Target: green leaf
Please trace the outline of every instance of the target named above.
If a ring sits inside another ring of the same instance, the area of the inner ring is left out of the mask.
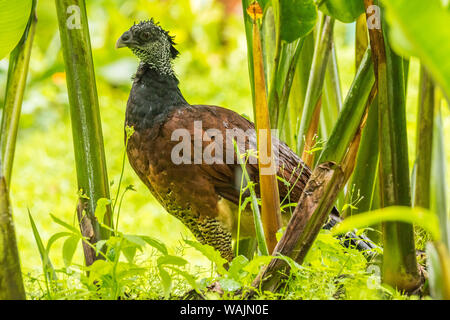
[[[49,251],[45,249],[41,238],[33,218],[29,210],[28,209],[28,213],[33,233],[38,249],[46,276],[50,279],[55,280],[57,279],[55,271],[49,257],[48,253]]]
[[[107,206],[111,204],[111,200],[110,200],[106,198],[100,198],[97,202],[96,208],[94,213],[97,220],[98,221],[102,223],[104,219],[105,214],[107,210]]]
[[[187,261],[184,259],[180,257],[171,255],[166,255],[159,257],[157,261],[158,265],[159,266],[166,265],[170,265],[183,266],[187,264]]]
[[[220,280],[219,278],[219,283],[222,289],[227,292],[233,292],[241,288],[241,284],[235,280],[230,278],[221,278]]]
[[[55,242],[61,238],[66,237],[74,236],[74,234],[70,232],[58,232],[60,233],[53,234],[47,243],[46,250],[47,253],[51,251],[50,250],[51,248],[54,243]]]
[[[320,0],[319,11],[320,9],[323,13],[343,22],[348,23],[354,22],[361,14],[365,12],[364,1],[360,0],[325,0],[321,1]]]
[[[0,60],[2,59],[16,47],[22,37],[30,16],[32,5],[32,0],[0,0],[0,29],[2,33],[0,51]]]
[[[160,279],[161,277],[161,282],[163,287],[164,293],[165,298],[167,299],[170,295],[171,290],[172,286],[172,279],[169,273],[162,267],[158,267],[159,273]]]
[[[450,55],[450,28],[448,27],[450,19],[450,13],[439,0],[431,0],[427,1],[419,0],[382,0],[387,10],[387,20],[390,26],[390,43],[395,50],[403,55],[411,55],[419,57],[428,70],[446,93],[447,99],[450,97],[450,61],[448,58]]]
[[[70,266],[80,238],[78,236],[74,235],[75,236],[68,237],[65,242],[64,242],[62,251],[64,263],[66,267]]]
[[[131,235],[123,235],[123,238],[132,243],[140,247],[144,247],[146,246],[146,242],[141,236]]]
[[[111,262],[99,259],[99,260],[94,261],[94,263],[88,267],[84,268],[89,272],[89,278],[88,280],[90,284],[94,283],[94,281],[99,281],[102,276],[107,275],[111,273],[113,268],[113,263]]]
[[[228,272],[229,277],[233,279],[238,280],[240,279],[243,274],[244,276],[246,272],[242,269],[249,263],[249,260],[244,256],[241,255],[234,258],[230,265]]]
[[[133,263],[135,255],[137,250],[136,246],[126,246],[122,248],[122,252],[129,263]]]
[[[342,234],[355,229],[363,228],[383,222],[389,221],[390,222],[403,222],[417,225],[428,231],[435,241],[439,241],[441,237],[438,219],[435,214],[425,209],[418,207],[415,208],[394,206],[389,207],[360,214],[347,218],[332,229],[332,233],[335,235]]]
[[[273,258],[272,256],[257,256],[248,263],[243,269],[245,271],[251,274],[257,274],[259,273],[261,268],[263,265],[267,265]]]
[[[166,247],[164,243],[163,244],[160,240],[147,236],[140,236],[145,242],[159,251],[165,255],[169,254],[168,253],[167,247]]]
[[[78,234],[80,233],[79,230],[67,223],[58,218],[52,214],[50,214],[51,217],[54,222],[60,225],[76,234]]]
[[[96,252],[98,255],[99,251],[100,253],[103,247],[107,242],[107,240],[101,240],[97,241],[95,245],[96,249]]]
[[[221,256],[219,252],[215,250],[212,246],[208,245],[204,245],[194,241],[186,240],[185,238],[184,242],[190,246],[196,249],[200,252],[207,258],[216,265],[218,269],[218,273],[224,276],[227,272],[224,267],[224,265],[228,261],[222,257]]]
[[[281,39],[287,42],[292,42],[301,37],[305,36],[312,31],[316,23],[317,17],[317,8],[313,0],[283,0],[279,1],[280,11],[280,35]]]
[[[275,258],[285,261],[288,264],[292,271],[294,272],[303,268],[302,266],[293,259],[287,256],[280,255]]]

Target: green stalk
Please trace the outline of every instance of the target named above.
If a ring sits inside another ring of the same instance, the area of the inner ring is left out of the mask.
[[[67,78],[67,85],[70,107],[78,187],[87,197],[80,197],[80,210],[86,212],[85,228],[81,227],[83,235],[88,237],[91,243],[109,238],[111,231],[100,226],[94,214],[98,199],[104,198],[110,199],[101,123],[89,34],[85,0],[55,0],[57,10],[59,27]],[[109,204],[102,223],[112,228],[112,216]],[[79,12],[79,18],[69,22],[68,6],[80,9],[73,11],[76,16]],[[86,265],[92,264],[96,255],[85,251]],[[79,19],[79,25],[76,24]],[[84,247],[91,251],[92,249]]]
[[[250,193],[251,205],[254,219],[255,231],[257,241],[259,250],[262,255],[268,256],[269,252],[265,237],[263,225],[259,208],[258,199],[255,192],[253,182],[248,174],[245,164],[248,161],[242,162],[241,154],[237,145],[233,139],[234,148],[245,179],[247,185]]]
[[[284,124],[279,126],[279,128],[285,127],[280,134],[282,139],[295,151],[296,145],[296,124],[300,121],[300,117],[303,112],[303,107],[305,100],[314,52],[314,32],[312,32],[305,37],[303,46],[298,60],[289,98],[287,111],[288,121],[284,122]]]
[[[246,34],[247,46],[247,58],[249,75],[250,87],[252,92],[253,110],[254,115],[255,113],[255,102],[254,81],[254,77],[253,54],[253,23],[250,17],[246,12],[247,8],[252,4],[253,0],[242,0],[242,4],[245,30]]]
[[[350,190],[354,187],[355,192],[359,192],[360,200],[356,206],[356,208],[350,208],[349,215],[351,215],[363,212],[367,212],[373,209],[373,204],[375,200],[377,188],[376,189],[379,157],[378,146],[378,101],[376,98],[370,107],[366,125],[362,134],[360,149],[359,150],[356,161],[356,165],[350,185]],[[347,199],[346,203],[350,203],[354,199],[349,199],[347,195]]]
[[[6,91],[5,104],[3,110],[2,120],[0,132],[1,157],[0,164],[0,300],[22,300],[26,299],[21,270],[18,250],[12,214],[12,210],[9,198],[9,189],[16,142],[17,133],[28,71],[32,45],[37,21],[36,16],[36,1],[33,1],[29,21],[22,37],[15,49],[11,53],[10,58]]]
[[[26,297],[23,282],[17,245],[14,226],[12,218],[12,212],[9,199],[9,194],[5,178],[1,175],[0,180],[0,300],[24,300]]]
[[[32,8],[33,13],[30,19],[22,37],[19,43],[11,53],[9,65],[5,102],[1,125],[1,135],[0,140],[3,171],[8,189],[10,184],[12,170],[18,129],[23,99],[28,73],[28,68],[31,54],[31,50],[36,26],[37,19],[35,13],[35,7],[36,3],[34,0]]]
[[[379,124],[380,128],[380,166],[381,206],[385,207],[397,205],[411,206],[410,190],[409,169],[407,146],[403,69],[403,60],[391,51],[387,55],[389,61],[387,64],[386,73],[380,72]],[[420,283],[415,252],[414,232],[412,225],[398,222],[385,222],[383,226],[384,258],[383,263],[383,279],[386,283],[407,291],[415,289]],[[380,84],[385,81],[386,87]],[[385,92],[384,100],[381,92]]]
[[[320,122],[318,135],[319,137],[319,141],[326,141],[330,135],[338,118],[339,113],[342,108],[343,101],[342,98],[342,93],[338,67],[337,62],[337,57],[335,45],[333,40],[331,55],[328,62],[327,70],[325,76],[323,93],[322,98],[322,105],[320,115]],[[339,207],[344,203],[344,193],[340,192],[336,205]],[[320,147],[319,143],[318,147]]]
[[[346,203],[349,204],[355,200],[355,194],[352,194],[353,199],[350,198],[350,191],[354,190],[356,194],[360,196],[357,205],[344,212],[344,215],[351,215],[372,210],[372,204],[376,201],[377,183],[377,176],[379,156],[378,145],[378,101],[376,97],[374,101],[370,107],[366,125],[362,134],[360,148],[357,155],[356,164],[349,187],[349,192],[347,192]],[[356,25],[355,63],[357,69],[359,67],[363,58],[362,50],[366,50],[368,46],[368,38],[365,14],[362,14],[358,19]],[[371,234],[371,239],[375,238],[375,234]]]
[[[270,105],[271,100],[269,95],[269,110],[276,110],[277,115],[276,119],[278,122],[277,128],[281,129],[281,135],[285,129],[284,123],[285,121],[288,108],[288,103],[296,70],[305,40],[303,37],[290,44],[284,44],[282,52],[282,60],[286,74],[286,75],[281,78],[277,77],[278,80],[274,87],[279,87],[279,93],[276,93],[278,105]]]
[[[357,19],[356,23],[355,38],[355,64],[356,70],[358,69],[367,48],[369,44],[368,41],[366,14],[364,13]]]
[[[270,114],[270,120],[272,128],[280,128],[282,135],[285,132],[284,123],[286,116],[288,102],[298,60],[299,60],[305,38],[302,37],[290,43],[281,40],[280,1],[272,1],[272,5],[266,11],[262,26],[263,30],[262,39],[264,51],[264,65],[268,87],[268,106]]]
[[[278,85],[277,81],[281,71],[281,65],[280,61],[282,50],[282,46],[280,34],[280,5],[279,0],[273,0],[272,4],[275,26],[275,49],[272,70],[270,81],[268,77],[268,80],[271,84],[269,88],[268,101],[268,105],[270,117],[270,122],[272,127],[275,128],[277,127],[279,115],[279,101],[280,99],[277,86]]]
[[[263,59],[259,28],[257,24],[257,16],[253,14],[254,23],[253,28],[253,45],[255,97],[255,124],[257,131],[257,146],[259,158],[258,164],[259,170],[259,178],[261,202],[261,213],[268,251],[271,253],[277,244],[276,234],[281,227],[281,217],[279,199],[279,194],[271,141],[272,141],[270,129],[270,115],[267,103],[266,89],[264,72]]]
[[[337,120],[340,111],[342,107],[342,94],[338,68],[337,64],[337,60],[336,51],[334,45],[332,47],[331,55],[328,62],[327,70],[325,75],[323,95],[322,101],[321,124],[321,132],[324,139],[327,139],[331,132]]]
[[[430,190],[431,192],[430,206],[432,211],[438,215],[440,223],[441,237],[442,241],[447,248],[447,250],[450,250],[450,236],[449,227],[450,229],[448,210],[448,187],[446,179],[446,167],[445,148],[443,127],[440,102],[442,96],[438,95],[436,97],[436,113],[434,121],[434,133],[432,159],[432,182]]]
[[[385,39],[386,24],[383,19],[382,24],[383,29],[370,29],[369,33],[372,47],[374,52],[374,63],[378,86],[379,136],[380,157],[379,166],[380,192],[380,207],[386,207],[398,205],[403,206],[411,206],[410,186],[407,137],[406,132],[404,60],[393,52]],[[398,222],[385,222],[383,226],[383,241],[384,245],[383,260],[383,281],[388,284],[401,290],[410,291],[416,289],[420,284],[420,278],[417,267],[413,226],[410,224]],[[371,0],[365,0],[366,8],[377,3]]]
[[[356,76],[347,96],[335,126],[320,156],[318,163],[323,163],[327,161],[341,161],[347,152],[346,148],[354,138],[355,134],[359,129],[367,108],[367,102],[375,81],[374,73],[372,69],[371,56],[371,51],[367,50]]]
[[[428,209],[430,208],[430,183],[433,142],[433,126],[435,102],[434,94],[435,90],[434,84],[429,74],[422,65],[420,73],[419,102],[417,117],[417,131],[416,154],[416,169],[415,192],[415,197],[414,206],[419,206]]]
[[[297,131],[297,153],[302,155],[304,147],[304,137],[308,131],[315,109],[318,105],[318,102],[321,95],[324,82],[325,74],[331,49],[334,24],[334,19],[324,15],[322,27],[317,37],[308,85],[302,116]]]

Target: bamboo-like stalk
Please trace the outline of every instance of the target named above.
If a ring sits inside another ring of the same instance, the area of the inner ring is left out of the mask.
[[[382,207],[397,205],[411,206],[406,124],[403,70],[403,60],[391,51],[386,58],[392,60],[385,65],[389,66],[380,72],[379,120],[380,134],[379,142],[380,148],[380,175],[381,197],[380,201]],[[416,259],[413,226],[409,224],[393,222],[388,222],[383,224],[384,257],[383,262],[383,278],[386,283],[407,291],[416,289],[420,282]],[[382,99],[381,89],[385,90],[387,100]],[[380,84],[386,80],[386,89]]]
[[[32,7],[32,13],[29,22],[19,43],[13,51],[10,56],[5,102],[0,131],[1,129],[0,143],[3,172],[8,188],[9,188],[13,164],[17,134],[22,106],[23,99],[28,73],[28,68],[31,54],[31,50],[36,26],[37,19],[35,13],[36,2],[34,1]]]
[[[435,103],[436,113],[434,121],[434,133],[432,159],[432,180],[433,182],[430,189],[431,193],[430,206],[431,210],[437,214],[439,218],[442,241],[446,246],[448,251],[450,252],[450,224],[448,214],[448,187],[446,177],[447,168],[446,167],[445,148],[442,117],[441,112],[441,101],[442,97],[438,89],[435,96]]]
[[[297,129],[297,153],[301,154],[304,148],[305,142],[303,138],[306,134],[308,132],[315,109],[318,105],[317,103],[321,95],[325,76],[326,69],[332,46],[332,38],[334,26],[334,19],[328,16],[323,16],[323,20],[322,27],[317,37],[313,60],[308,85],[302,116]]]
[[[355,64],[356,70],[358,69],[367,47],[369,46],[368,40],[366,15],[367,14],[363,13],[358,18],[356,22],[355,39]]]
[[[286,116],[288,109],[288,103],[292,87],[294,80],[295,73],[302,51],[305,40],[303,37],[288,45],[283,46],[283,57],[284,59],[290,58],[286,72],[286,77],[278,81],[284,84],[280,87],[282,87],[281,92],[274,101],[278,103],[278,105],[270,106],[270,97],[269,100],[269,111],[272,110],[276,110],[276,116],[273,117],[273,121],[277,120],[277,124],[276,128],[280,129],[282,136],[285,129],[284,122],[285,124]],[[289,50],[285,47],[291,46],[291,50]],[[280,85],[277,83],[275,83],[275,87]],[[293,53],[289,52],[293,50]],[[275,111],[273,112],[275,115]]]
[[[378,165],[379,158],[378,145],[378,102],[375,97],[374,103],[370,107],[366,126],[362,134],[361,146],[356,159],[356,165],[350,185],[350,190],[359,191],[360,199],[356,207],[358,208],[350,208],[346,215],[348,214],[352,215],[361,212],[366,212],[373,209],[373,204],[376,198],[376,192]],[[351,199],[348,196],[346,203],[357,200],[355,198]]]
[[[417,129],[416,152],[416,173],[414,206],[419,206],[428,209],[430,208],[430,197],[431,171],[433,142],[433,127],[435,103],[435,86],[432,79],[423,65],[420,72],[419,103],[417,117]]]
[[[347,96],[337,122],[327,142],[325,147],[320,156],[319,163],[330,161],[336,161],[336,159],[343,159],[347,151],[344,146],[350,145],[364,118],[367,110],[367,102],[373,90],[373,86],[375,82],[374,74],[371,69],[372,65],[369,60],[371,59],[371,51],[367,50],[357,74]]]
[[[82,196],[78,207],[79,219],[83,210],[87,213],[80,222],[82,234],[92,243],[110,237],[110,231],[105,228],[101,228],[94,214],[98,199],[110,198],[104,149],[101,123],[98,100],[87,19],[85,0],[55,0],[64,59],[67,76],[67,87],[68,91],[77,174],[78,187],[87,197]],[[89,245],[84,245],[85,256],[87,265],[92,264],[95,259],[95,252]],[[112,215],[110,206],[108,204],[103,223],[112,228]],[[76,19],[69,21],[68,7],[73,8],[72,15],[78,15]]]
[[[1,175],[0,180],[0,300],[25,300],[25,293],[22,276],[14,226],[12,218],[12,212],[9,199],[9,194],[5,178]]]
[[[337,61],[336,49],[333,42],[331,54],[328,63],[326,74],[325,73],[324,87],[322,99],[322,109],[320,121],[320,130],[323,139],[327,139],[331,133],[334,126],[338,118],[338,115],[342,107],[342,94]]]
[[[312,32],[304,38],[304,43],[296,68],[296,72],[295,72],[288,104],[286,121],[278,127],[282,126],[286,129],[281,131],[281,137],[293,150],[297,152],[296,147],[296,129],[298,116],[302,114],[310,73],[314,51],[314,33]]]
[[[369,109],[368,117],[366,126],[362,134],[361,146],[357,155],[356,166],[350,184],[349,191],[347,194],[346,204],[356,200],[355,195],[350,191],[354,190],[360,197],[355,208],[350,208],[343,213],[345,215],[351,215],[372,210],[372,206],[376,198],[376,192],[378,164],[379,157],[378,144],[378,101],[376,97]],[[368,45],[368,37],[366,19],[365,13],[358,18],[356,25],[355,64],[358,69],[363,57],[361,52],[367,49]],[[371,233],[371,240],[378,238],[378,233]],[[353,199],[349,197],[353,195]]]
[[[334,41],[333,42],[329,60],[325,76],[322,99],[322,105],[320,117],[320,124],[317,137],[318,135],[319,142],[328,140],[338,118],[339,112],[341,111],[343,102],[341,85],[337,60],[337,54]],[[343,204],[345,199],[344,192],[340,192],[336,205],[340,208]],[[317,149],[321,147],[320,142],[317,147]]]
[[[255,113],[255,102],[254,81],[254,77],[253,54],[253,23],[251,18],[248,14],[244,14],[246,10],[254,0],[242,0],[242,7],[244,12],[243,16],[246,35],[247,45],[247,54],[248,60],[247,58],[250,85],[252,94],[253,110],[254,115]]]
[[[254,2],[248,12],[253,18],[253,49],[255,96],[255,120],[257,132],[257,138],[259,161],[259,174],[261,205],[261,214],[267,246],[270,254],[277,244],[276,234],[281,227],[281,216],[279,200],[279,195],[274,158],[272,151],[272,144],[271,129],[267,101],[263,61],[260,36],[257,20],[262,13],[257,11],[262,9]]]
[[[378,87],[379,121],[379,137],[380,157],[379,168],[380,190],[380,203],[382,207],[398,205],[407,206],[411,204],[408,156],[405,111],[405,87],[403,59],[395,54],[391,49],[388,43],[384,41],[385,37],[384,33],[385,25],[384,16],[382,11],[381,22],[382,28],[369,28],[370,41],[373,52],[375,71]],[[416,289],[420,284],[420,277],[418,272],[415,249],[413,226],[409,224],[397,222],[385,222],[383,226],[383,241],[384,245],[383,260],[383,281],[401,290],[410,291]],[[366,8],[373,5],[379,5],[378,1],[364,0]]]
[[[36,1],[33,0],[29,21],[22,37],[18,44],[10,56],[5,102],[2,118],[0,133],[1,156],[0,167],[0,300],[21,300],[26,298],[23,282],[12,214],[12,210],[9,198],[9,189],[18,128],[22,104],[27,78],[32,45],[36,27],[37,20],[36,15]]]

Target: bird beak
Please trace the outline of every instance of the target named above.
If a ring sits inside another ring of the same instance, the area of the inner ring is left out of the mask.
[[[116,49],[122,48],[127,46],[126,45],[122,40],[123,39],[119,38],[116,43],[115,46]]]
[[[133,40],[133,36],[131,32],[130,31],[126,31],[117,41],[115,47],[116,49],[126,47],[131,47],[136,44],[138,44]]]

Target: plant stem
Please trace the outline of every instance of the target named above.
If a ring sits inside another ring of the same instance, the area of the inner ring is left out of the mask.
[[[14,226],[12,219],[12,215],[7,184],[5,179],[2,175],[0,178],[0,259],[0,300],[25,300],[25,292],[23,283],[19,257]]]
[[[0,300],[22,300],[26,299],[15,232],[9,195],[9,191],[17,134],[18,129],[30,58],[32,45],[36,27],[37,20],[36,15],[36,1],[33,0],[29,20],[22,37],[10,56],[5,102],[2,118],[0,136],[1,155],[0,166]]]
[[[379,138],[380,155],[379,168],[380,192],[380,207],[385,207],[397,205],[404,206],[410,206],[411,202],[409,172],[408,153],[406,129],[405,100],[405,87],[403,59],[394,53],[388,43],[384,41],[385,37],[384,33],[385,29],[384,11],[382,9],[381,22],[382,29],[370,28],[369,33],[373,55],[375,71],[378,86]],[[418,272],[415,249],[413,225],[399,222],[387,222],[382,225],[384,246],[383,259],[383,281],[388,284],[401,290],[412,291],[420,285],[420,277]],[[379,4],[378,1],[364,0],[366,9],[375,4]]]
[[[1,125],[1,133],[0,140],[3,171],[8,188],[10,183],[15,151],[16,141],[25,88],[28,74],[28,70],[32,47],[36,26],[37,20],[35,12],[35,1],[34,1],[29,22],[19,43],[11,54],[9,65],[6,96]]]
[[[446,178],[446,167],[445,148],[442,117],[441,112],[441,95],[439,90],[437,90],[435,100],[436,113],[434,121],[433,157],[432,158],[432,179],[433,183],[430,188],[431,194],[430,209],[437,214],[439,218],[442,238],[442,241],[449,251],[450,247],[450,234],[449,230],[450,226],[448,219],[448,190]]]
[[[98,100],[87,19],[85,0],[55,0],[64,59],[67,76],[67,86],[69,98],[76,166],[77,172],[78,188],[86,194],[88,199],[80,198],[86,212],[85,218],[89,219],[90,228],[86,229],[90,234],[82,234],[89,238],[92,244],[99,240],[109,238],[111,232],[100,226],[94,215],[97,202],[100,198],[110,198],[100,116]],[[104,225],[112,226],[112,212],[109,204],[103,220]],[[73,14],[78,15],[79,19],[69,20],[68,9],[70,7],[75,10]],[[87,265],[93,264],[95,252],[85,257]]]
[[[308,85],[302,116],[297,131],[297,153],[302,154],[304,147],[304,136],[308,132],[315,109],[320,96],[321,96],[327,66],[329,57],[331,51],[334,25],[334,19],[328,16],[323,16],[324,19],[322,28],[319,33],[317,38]]]
[[[428,209],[430,208],[430,194],[431,172],[433,141],[433,129],[435,102],[435,87],[432,79],[423,65],[420,72],[419,103],[417,117],[417,131],[416,154],[416,173],[414,206],[419,206]]]
[[[257,239],[259,251],[260,251],[262,255],[269,255],[269,251],[266,243],[264,231],[260,213],[259,208],[258,200],[254,189],[253,182],[248,174],[245,164],[242,161],[241,154],[235,140],[233,141],[234,147],[237,157],[239,163],[240,163],[242,171],[249,189],[252,209],[254,219],[256,239]]]
[[[272,142],[269,110],[267,103],[265,80],[260,35],[255,14],[253,28],[253,50],[255,97],[255,119],[257,138],[259,173],[260,192],[261,198],[261,209],[264,232],[269,253],[273,251],[277,243],[276,234],[281,227],[281,217],[279,201],[279,195],[274,158],[272,151]]]

